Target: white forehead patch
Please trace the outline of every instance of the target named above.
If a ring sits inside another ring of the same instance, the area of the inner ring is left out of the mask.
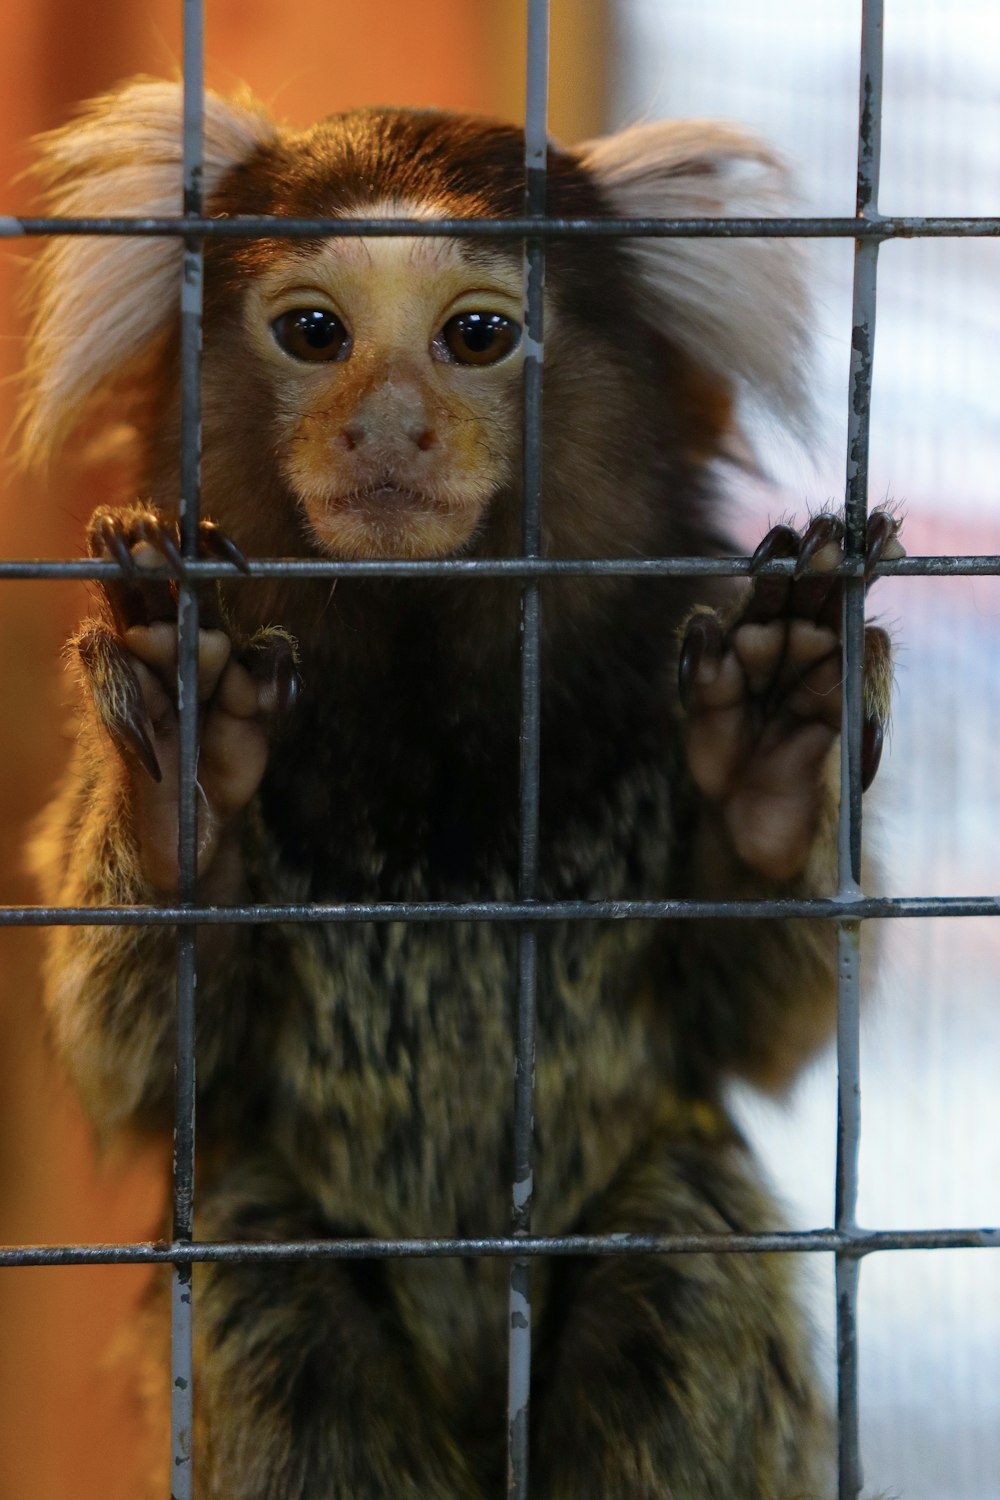
[[[387,236],[351,236],[329,239],[324,245],[319,258],[342,266],[361,263],[373,269],[379,266],[387,269],[426,266],[440,267],[461,262],[459,247],[454,239],[434,236]],[[359,207],[350,217],[378,220],[406,219],[428,221],[444,217],[443,208],[426,201],[386,198]]]

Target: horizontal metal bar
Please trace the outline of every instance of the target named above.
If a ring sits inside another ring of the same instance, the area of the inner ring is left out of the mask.
[[[1000,1249],[1000,1227],[913,1230],[857,1230],[849,1233],[830,1230],[708,1234],[630,1234],[451,1238],[349,1239],[249,1242],[240,1241],[208,1242],[195,1241],[8,1247],[0,1247],[0,1267],[153,1263],[263,1262],[315,1260],[367,1260],[397,1258],[507,1258],[557,1256],[627,1256],[657,1254],[837,1253],[861,1256],[881,1252],[954,1249]]]
[[[576,576],[723,577],[757,574],[792,575],[795,559],[774,559],[754,570],[749,557],[717,558],[682,557],[675,558],[569,559],[483,559],[445,558],[429,560],[351,560],[308,558],[282,558],[253,560],[245,573],[232,564],[216,560],[198,560],[185,564],[186,575],[198,579],[367,577],[374,578],[510,577],[514,579]],[[899,558],[880,562],[873,571],[873,577],[950,576],[1000,576],[1000,554],[951,554]],[[125,576],[118,563],[93,559],[0,560],[0,580],[50,579],[65,580],[111,580]],[[826,576],[861,577],[865,565],[862,559],[846,559]],[[167,567],[142,573],[147,581],[175,576]]]
[[[534,922],[648,920],[815,919],[835,921],[1000,916],[1000,896],[912,897],[858,897],[850,900],[837,897],[714,901],[685,900],[525,901],[305,903],[216,906],[0,906],[0,926],[169,926],[178,924],[229,925],[376,922]]]
[[[913,216],[858,219],[851,217],[685,218],[588,219],[584,218],[509,219],[453,218],[429,219],[317,218],[313,219],[249,215],[226,218],[128,217],[89,217],[85,218],[0,216],[0,238],[78,235],[160,237],[203,236],[206,240],[239,238],[460,237],[505,240],[542,237],[546,239],[595,238],[840,238],[878,241],[899,238],[956,237],[988,237],[1000,235],[1000,217]]]

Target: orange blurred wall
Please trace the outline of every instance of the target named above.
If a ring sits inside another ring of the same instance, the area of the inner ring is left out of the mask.
[[[520,118],[523,106],[524,0],[206,0],[207,80],[221,92],[245,80],[277,114],[297,123],[362,103],[428,104]],[[82,1268],[0,1271],[0,1500],[138,1500],[141,1467],[128,1368],[110,1357],[116,1338],[132,1319],[147,1276],[140,1268]],[[86,1127],[46,1051],[39,1020],[38,977],[42,933],[1,929],[0,942],[0,1242],[9,1244],[146,1238],[158,1231],[164,1154],[156,1148],[132,1161],[95,1166]],[[136,72],[176,75],[181,51],[180,0],[92,0],[35,0],[34,5],[7,5],[0,20],[0,184],[6,185],[0,213],[27,210],[29,186],[13,181],[30,160],[29,136],[64,120],[76,102]],[[42,806],[68,751],[67,687],[59,671],[59,647],[85,606],[84,590],[67,584],[0,584],[0,835],[0,902],[21,904],[36,899],[20,863],[28,819]],[[607,14],[601,0],[553,0],[552,129],[570,141],[601,130],[606,96]],[[99,498],[64,473],[26,483],[7,464],[0,473],[0,551],[7,557],[78,555],[84,519]],[[14,310],[19,256],[6,241],[0,247],[0,431],[11,431],[23,326]]]

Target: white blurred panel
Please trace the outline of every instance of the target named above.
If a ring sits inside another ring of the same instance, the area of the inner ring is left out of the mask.
[[[872,1227],[943,1227],[1000,1224],[1000,923],[956,920],[886,922],[878,936],[862,1050],[861,1222]],[[872,416],[870,504],[890,498],[905,508],[910,553],[1000,552],[1000,243],[984,240],[891,243],[880,254]],[[970,579],[881,581],[870,603],[897,638],[897,696],[891,739],[875,791],[866,802],[866,841],[880,865],[879,888],[892,894],[990,894],[1000,890],[1000,581]],[[716,116],[747,123],[780,147],[795,169],[804,213],[853,214],[860,7],[854,0],[776,0],[757,8],[735,0],[619,0],[617,123],[666,116]],[[919,1500],[997,1500],[1000,1495],[1000,1252],[981,1251],[872,1256],[862,1267],[860,1315],[865,1490]],[[887,0],[881,208],[895,214],[1000,214],[1000,4],[989,0]],[[733,492],[733,528],[742,543],[752,546],[775,516],[843,501],[852,246],[833,242],[816,246],[818,434],[807,456],[760,439],[777,487]],[[797,1226],[818,1226],[832,1220],[836,1109],[835,1064],[828,1056],[807,1072],[784,1107],[738,1091],[738,1107]],[[828,1257],[809,1274],[831,1379]]]

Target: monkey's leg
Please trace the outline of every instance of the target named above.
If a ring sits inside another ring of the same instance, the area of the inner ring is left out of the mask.
[[[817,1480],[827,1443],[827,1426],[812,1374],[808,1339],[793,1296],[794,1256],[698,1255],[602,1258],[552,1264],[550,1303],[541,1320],[538,1381],[533,1395],[532,1492],[540,1500],[806,1500],[818,1500]],[[586,1232],[747,1232],[778,1228],[778,1214],[761,1187],[750,1155],[721,1116],[713,1126],[663,1130],[630,1166],[586,1228]]]
[[[196,1405],[203,1426],[195,1448],[196,1470],[206,1496],[227,1500],[480,1500],[481,1495],[425,1371],[420,1349],[407,1338],[383,1263],[320,1261],[213,1266],[196,1269],[194,1295],[197,1346]],[[199,1233],[210,1239],[306,1239],[358,1232],[329,1224],[312,1206],[297,1200],[277,1175],[245,1169],[209,1194],[199,1216]]]
[[[737,855],[752,871],[779,882],[799,875],[808,862],[829,796],[823,774],[828,754],[838,735],[841,715],[841,580],[822,576],[842,560],[843,524],[835,515],[819,515],[801,535],[785,525],[773,527],[754,555],[758,563],[782,557],[797,559],[796,577],[757,576],[747,597],[728,616],[700,610],[688,619],[681,647],[679,682],[687,714],[688,767],[699,792],[714,806]],[[891,684],[891,647],[886,632],[871,626],[865,633],[863,774],[866,787],[877,770],[888,713]],[[867,559],[869,571],[881,558],[902,556],[896,519],[878,510],[869,517]]]

